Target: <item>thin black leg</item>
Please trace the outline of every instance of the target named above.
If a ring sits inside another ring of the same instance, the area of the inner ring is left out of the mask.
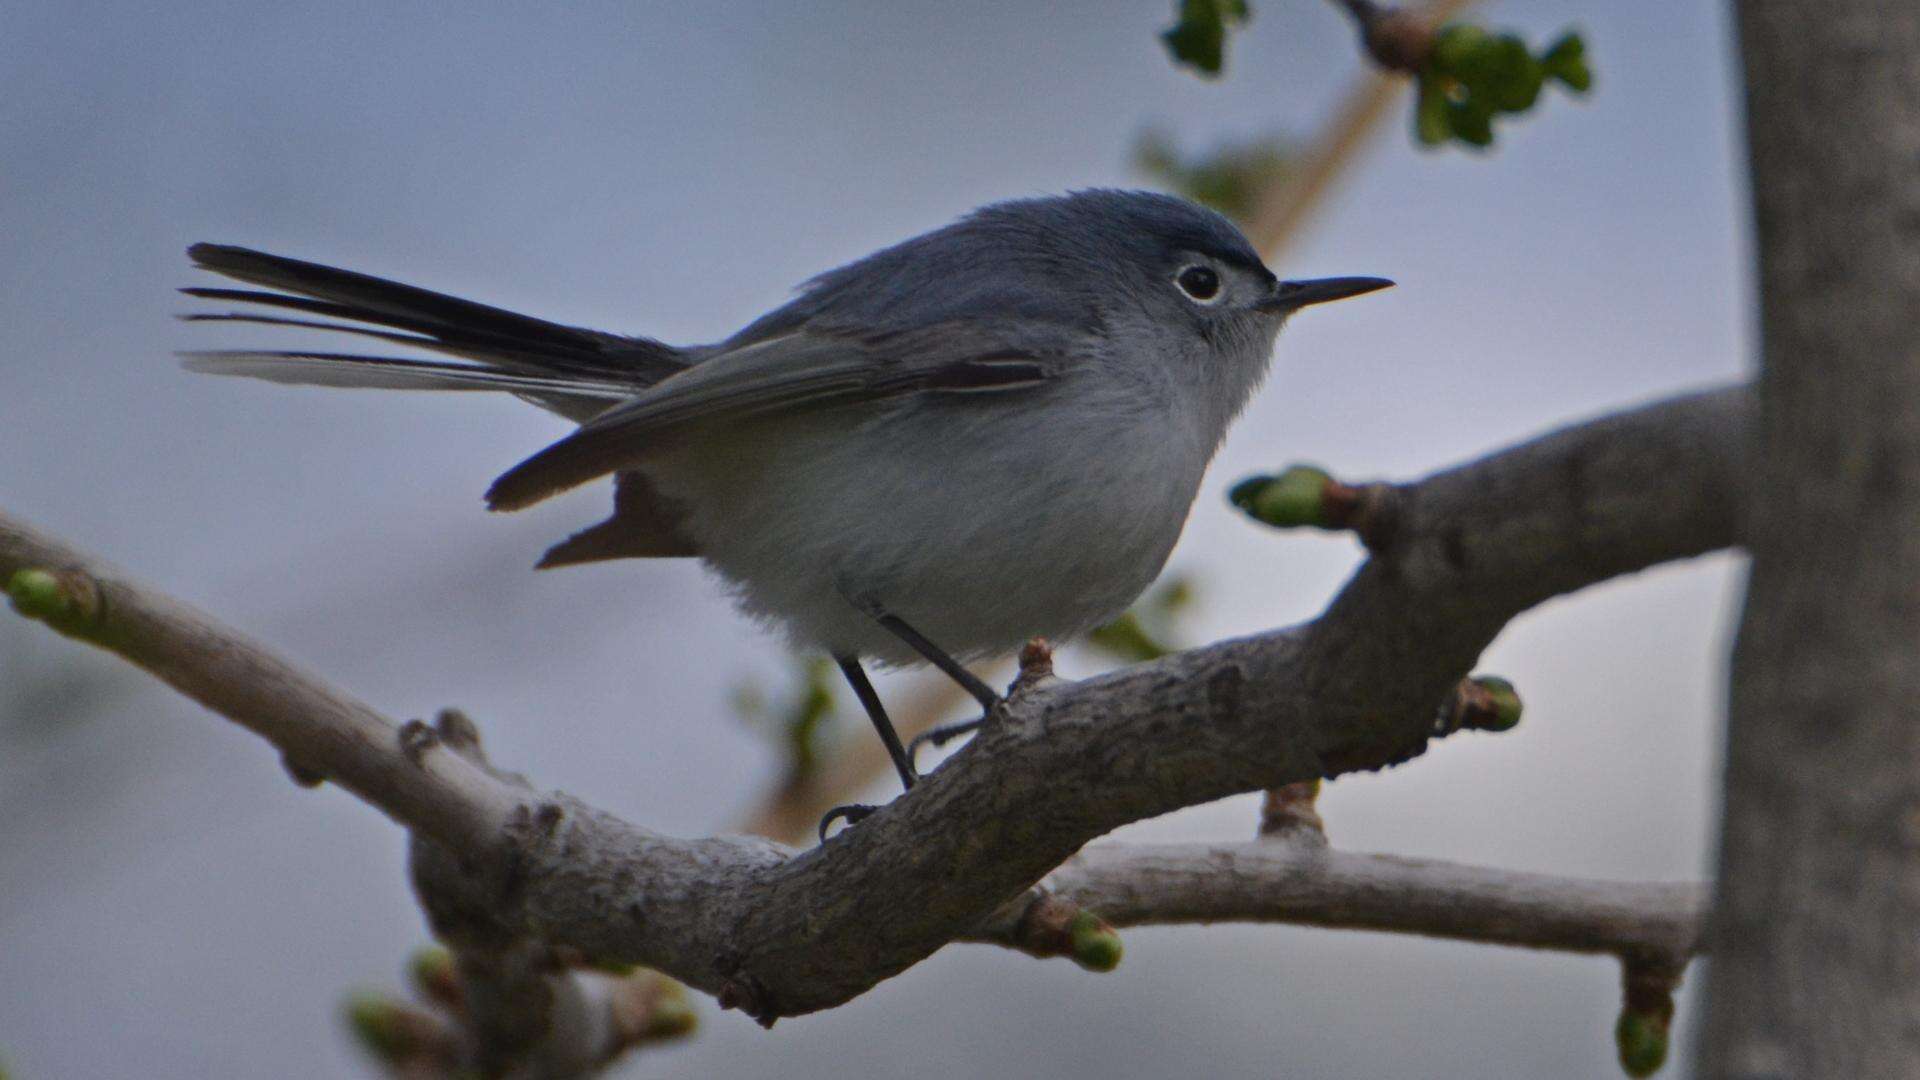
[[[836,661],[854,691],[885,746],[905,787],[911,789],[918,779],[911,760],[901,742],[876,692],[857,659],[853,657],[835,657]]]
[[[878,623],[906,643],[923,657],[953,679],[989,713],[1001,700],[1001,696],[982,680],[899,617],[889,613],[880,613],[875,616]]]

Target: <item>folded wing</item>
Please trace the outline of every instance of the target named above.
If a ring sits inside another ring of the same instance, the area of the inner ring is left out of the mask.
[[[909,333],[862,336],[802,329],[727,349],[606,412],[501,476],[486,493],[491,509],[517,510],[596,477],[636,465],[661,433],[698,422],[722,421],[814,406],[868,402],[912,394],[970,394],[1018,392],[1046,384],[1061,373],[1067,342],[1024,329],[1016,342],[990,324],[958,323],[918,328]]]

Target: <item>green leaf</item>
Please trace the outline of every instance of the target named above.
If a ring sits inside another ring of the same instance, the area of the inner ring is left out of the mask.
[[[1160,35],[1174,62],[1192,67],[1206,76],[1218,76],[1224,67],[1226,38],[1229,30],[1244,24],[1251,17],[1247,0],[1179,0],[1176,10],[1176,23]]]
[[[1473,53],[1484,45],[1489,36],[1486,31],[1474,25],[1455,23],[1441,28],[1435,35],[1433,48],[1426,71],[1450,72],[1460,71]]]
[[[1570,90],[1576,93],[1584,93],[1592,88],[1592,74],[1586,62],[1584,41],[1577,32],[1569,32],[1556,42],[1541,59],[1541,64],[1547,76],[1558,80]]]
[[[1523,112],[1534,105],[1544,80],[1544,69],[1533,58],[1524,43],[1514,36],[1502,37],[1489,51],[1489,70],[1481,89],[1495,112]]]
[[[1591,74],[1584,61],[1584,43],[1577,33],[1566,33],[1538,59],[1516,34],[1495,34],[1471,25],[1451,24],[1437,31],[1428,60],[1420,74],[1420,97],[1416,107],[1415,128],[1419,142],[1432,147],[1450,139],[1474,147],[1490,146],[1494,138],[1493,122],[1498,116],[1523,113],[1535,107],[1543,86],[1550,77],[1578,93],[1591,86]]]
[[[1449,123],[1454,137],[1460,141],[1475,147],[1487,147],[1494,141],[1491,123],[1493,112],[1483,99],[1472,98],[1461,102],[1449,102],[1448,109]]]

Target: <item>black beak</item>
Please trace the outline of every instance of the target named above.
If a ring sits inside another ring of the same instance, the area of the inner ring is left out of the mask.
[[[1288,313],[1303,307],[1344,299],[1390,287],[1395,283],[1390,280],[1374,277],[1336,277],[1310,280],[1278,282],[1274,295],[1255,304],[1256,310],[1274,313]]]

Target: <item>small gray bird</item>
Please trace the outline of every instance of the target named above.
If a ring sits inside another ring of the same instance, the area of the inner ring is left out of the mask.
[[[1167,194],[1094,190],[997,204],[811,280],[794,299],[718,344],[685,347],[547,322],[369,276],[230,246],[199,243],[188,250],[196,266],[275,291],[189,287],[192,297],[260,305],[302,315],[196,314],[187,318],[325,328],[450,355],[462,362],[296,351],[212,351],[185,354],[189,369],[293,384],[404,389],[507,391],[576,422],[579,429],[499,476],[485,496],[492,510],[517,510],[604,475],[616,478],[612,517],[551,547],[541,568],[628,557],[699,556],[730,585],[743,612],[781,628],[794,645],[834,656],[875,726],[907,788],[918,777],[860,663],[935,663],[990,711],[1000,698],[962,662],[1011,653],[1030,637],[1069,638],[1119,614],[1156,578],[1178,538],[1207,464],[1267,371],[1277,331],[1294,310],[1390,286],[1370,276],[1280,282],[1225,217]],[[859,819],[869,807],[841,807],[822,822]]]

